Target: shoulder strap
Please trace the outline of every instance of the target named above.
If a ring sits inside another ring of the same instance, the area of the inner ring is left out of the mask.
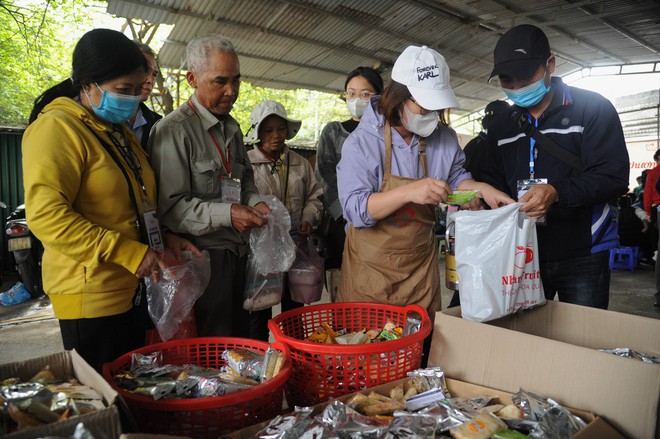
[[[585,169],[579,156],[559,146],[552,140],[542,133],[527,120],[526,113],[522,111],[516,111],[514,114],[514,118],[521,131],[536,141],[538,145],[551,154],[573,167],[581,171]]]
[[[117,165],[124,176],[127,183],[131,200],[136,213],[136,226],[140,235],[140,240],[144,243],[149,243],[148,239],[145,235],[146,231],[142,226],[140,219],[141,215],[136,196],[134,192],[131,180],[126,170],[122,164],[118,156],[114,152],[111,145],[104,141],[97,133],[90,129],[90,130],[113,160]]]

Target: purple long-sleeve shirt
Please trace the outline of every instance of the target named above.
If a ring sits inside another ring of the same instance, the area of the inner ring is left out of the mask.
[[[343,146],[342,157],[337,167],[338,191],[345,219],[355,227],[372,227],[378,222],[369,215],[367,208],[368,197],[372,194],[380,191],[383,179],[385,155],[384,128],[384,116],[375,112],[375,107],[378,97],[374,97],[367,108],[357,128],[346,140]],[[451,128],[440,125],[426,140],[426,149],[428,177],[446,181],[455,190],[462,181],[472,177],[463,167],[465,156],[458,142],[456,134]],[[418,136],[414,136],[410,145],[406,144],[400,134],[391,128],[393,148],[391,173],[395,175],[411,178],[423,178],[423,172],[418,149]]]

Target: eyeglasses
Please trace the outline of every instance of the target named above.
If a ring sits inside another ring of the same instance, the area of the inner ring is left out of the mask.
[[[358,92],[353,91],[349,91],[344,93],[345,98],[349,100],[353,100],[359,98],[366,101],[376,94],[375,92],[364,91]]]

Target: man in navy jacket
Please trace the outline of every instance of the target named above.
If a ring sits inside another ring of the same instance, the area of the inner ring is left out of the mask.
[[[616,215],[608,202],[627,191],[629,176],[629,159],[620,121],[613,104],[598,94],[565,85],[560,78],[551,76],[555,69],[555,56],[551,53],[546,35],[537,26],[519,25],[506,32],[497,43],[494,53],[494,67],[490,78],[497,76],[502,90],[514,104],[509,118],[500,119],[498,124],[489,128],[487,143],[488,159],[480,162],[482,179],[525,204],[520,210],[537,219],[541,274],[546,298],[552,300],[557,292],[560,301],[601,308],[608,307],[610,278],[609,265],[609,249],[617,245]],[[574,162],[551,151],[546,142],[537,142],[538,137],[520,127],[526,125],[540,132],[572,156]]]

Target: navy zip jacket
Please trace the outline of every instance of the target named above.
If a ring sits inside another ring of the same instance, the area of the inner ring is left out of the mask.
[[[554,95],[549,106],[536,122],[539,130],[558,145],[580,157],[583,168],[581,172],[536,144],[535,178],[545,178],[558,191],[558,202],[551,206],[546,216],[546,225],[537,225],[540,259],[543,263],[581,257],[617,246],[616,214],[607,202],[627,192],[629,177],[629,158],[619,117],[613,105],[599,94],[565,85],[560,77],[552,77]],[[530,178],[530,138],[522,133],[516,122],[516,112],[528,112],[524,108],[513,106],[512,112],[491,121],[487,138],[487,159],[480,162],[483,180],[517,199],[517,180]]]

